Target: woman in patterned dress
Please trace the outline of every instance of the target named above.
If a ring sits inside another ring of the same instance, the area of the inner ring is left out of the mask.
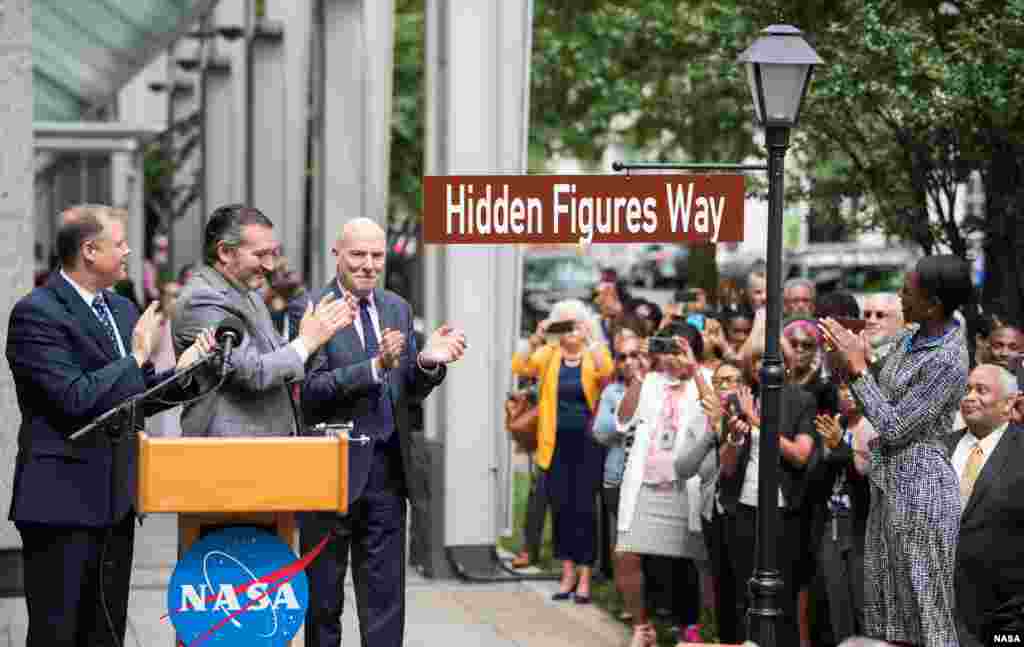
[[[969,265],[954,255],[924,256],[907,276],[900,293],[905,321],[919,324],[918,329],[898,334],[890,353],[869,367],[867,359],[870,347],[864,334],[857,336],[830,318],[823,321],[821,327],[832,352],[833,365],[846,379],[879,437],[869,442],[871,499],[865,542],[865,632],[872,637],[894,643],[924,647],[956,647],[958,643],[954,620],[954,564],[961,509],[957,478],[943,448],[941,437],[951,432],[953,418],[966,387],[968,357],[963,327],[953,314],[970,299],[972,288]]]

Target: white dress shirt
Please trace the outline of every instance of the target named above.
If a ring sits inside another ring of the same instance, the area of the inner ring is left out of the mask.
[[[93,303],[97,294],[78,284],[61,268],[60,274],[75,290],[85,302],[89,309],[99,321],[99,315],[93,307]],[[127,356],[126,348],[116,321],[109,307],[109,303],[106,303],[106,309],[110,318],[110,322],[114,331],[119,353],[121,357]],[[104,301],[107,302],[107,298],[104,294]]]
[[[377,340],[379,345],[382,339],[382,334],[379,313],[376,305],[373,290],[366,295],[368,303],[367,310],[374,328]],[[361,311],[357,311],[353,320],[353,325],[365,350],[366,344],[361,315]],[[439,365],[429,369],[423,366],[419,354],[417,354],[416,361],[418,367],[428,375],[435,376],[440,369]],[[371,370],[374,381],[379,383],[387,378],[388,370],[384,371],[384,377],[378,375],[376,362],[371,362]],[[358,304],[360,297],[349,291],[338,280],[338,286],[344,300],[350,293],[357,300],[357,308],[361,308]],[[411,340],[406,340],[407,345]]]
[[[990,457],[1007,428],[1009,424],[1005,423],[980,440],[968,430],[959,441],[954,451],[951,462],[958,476],[958,481],[962,481],[968,457],[976,444],[982,449],[982,461],[979,467],[979,475],[985,464]]]

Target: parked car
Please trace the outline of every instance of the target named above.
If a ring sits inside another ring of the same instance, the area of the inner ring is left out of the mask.
[[[687,273],[686,265],[690,249],[681,245],[658,243],[644,245],[631,267],[629,273],[629,279],[631,283],[649,288],[655,288],[670,283],[678,286],[686,283]]]
[[[901,288],[906,271],[921,256],[921,252],[915,248],[897,245],[882,247],[868,247],[853,243],[836,243],[815,245],[787,259],[785,278],[806,278],[814,281],[819,294],[837,290],[850,291],[860,301],[869,294],[896,293]]]
[[[552,307],[558,301],[573,298],[588,302],[600,278],[599,264],[590,256],[581,256],[571,249],[527,250],[523,260],[522,333],[527,336],[534,331],[538,323],[549,315]]]

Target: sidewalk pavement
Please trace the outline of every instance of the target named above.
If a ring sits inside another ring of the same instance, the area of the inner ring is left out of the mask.
[[[557,582],[535,582],[480,584],[451,580],[426,580],[409,568],[407,579],[406,647],[619,647],[627,643],[627,629],[593,605],[580,606],[569,602],[554,602],[549,598],[557,589]],[[176,515],[149,515],[137,530],[128,626],[125,647],[173,647],[173,632],[170,625],[159,620],[166,611],[166,587],[176,560]],[[27,617],[23,598],[0,598],[0,647],[23,647],[27,628]],[[354,594],[350,580],[346,586],[347,603],[343,620],[345,645],[359,645],[358,624],[354,611]],[[292,645],[301,647],[302,631]]]

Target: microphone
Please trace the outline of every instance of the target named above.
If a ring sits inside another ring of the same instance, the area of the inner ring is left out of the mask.
[[[244,338],[244,331],[245,325],[243,321],[235,316],[229,314],[218,326],[214,334],[216,342],[222,350],[221,373],[221,379],[225,378],[228,372],[228,359],[233,348],[238,346]]]

